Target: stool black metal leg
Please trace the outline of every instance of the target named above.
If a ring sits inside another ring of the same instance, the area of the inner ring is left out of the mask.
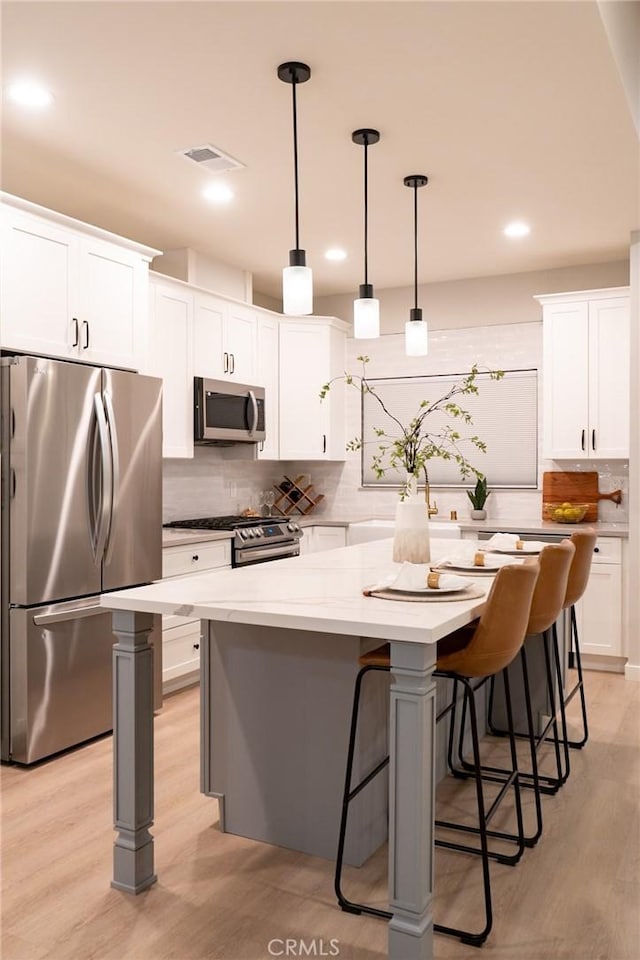
[[[556,759],[557,778],[552,786],[552,792],[556,792],[566,781],[570,772],[570,762],[568,748],[564,742],[565,770],[563,774],[560,752],[560,744],[562,740],[559,734],[557,722],[557,710],[556,699],[552,669],[551,665],[550,646],[552,631],[548,630],[543,633],[543,641],[548,694],[554,735],[552,739],[554,744]],[[563,698],[562,689],[560,685],[559,698]]]
[[[574,604],[570,609],[571,630],[573,638],[573,646],[578,677],[578,681],[569,694],[565,697],[565,705],[568,705],[578,690],[580,695],[583,730],[583,735],[581,739],[577,740],[569,740],[568,744],[571,748],[578,749],[582,749],[586,743],[589,736],[587,716],[586,698],[584,690],[583,675],[576,616]]]
[[[358,914],[365,913],[383,918],[388,920],[392,915],[389,911],[385,911],[352,902],[342,895],[341,880],[349,805],[351,801],[389,762],[388,756],[366,777],[352,790],[351,785],[362,681],[366,673],[373,670],[389,672],[388,668],[377,666],[365,666],[359,672],[356,679],[350,729],[344,792],[342,802],[342,810],[334,882],[334,887],[338,902],[343,911]]]
[[[485,909],[485,926],[479,933],[475,934],[456,928],[434,923],[434,931],[459,937],[463,943],[475,946],[482,946],[490,932],[492,925],[492,909],[489,864],[489,856],[482,782],[480,771],[480,758],[477,719],[473,691],[470,683],[465,679],[460,679],[463,686],[465,699],[468,703],[471,725],[471,732],[474,766],[477,772],[475,778],[478,813],[478,827],[482,856],[483,885]]]

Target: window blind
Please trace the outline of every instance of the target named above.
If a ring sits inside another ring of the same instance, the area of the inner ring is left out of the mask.
[[[439,412],[429,416],[429,425],[436,431],[447,423],[464,437],[476,435],[488,446],[485,454],[464,438],[459,443],[460,451],[470,463],[486,476],[490,487],[537,488],[538,415],[537,402],[538,394],[537,369],[505,371],[503,379],[493,381],[488,373],[478,373],[476,380],[478,394],[454,398],[461,408],[469,412],[473,421],[470,425]],[[421,400],[437,401],[468,373],[420,377],[370,379],[369,383],[392,414],[404,425],[419,413]],[[375,428],[382,429],[394,437],[399,435],[400,429],[384,412],[373,396],[365,393],[362,398],[362,486],[399,486],[405,478],[398,470],[387,467],[383,478],[377,479],[371,466],[372,456],[382,441],[375,435]],[[469,487],[475,482],[474,476],[463,482],[455,462],[432,458],[428,466],[430,485]]]

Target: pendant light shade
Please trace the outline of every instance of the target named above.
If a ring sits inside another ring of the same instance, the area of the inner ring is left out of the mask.
[[[312,270],[306,266],[306,251],[300,248],[299,239],[299,203],[297,125],[297,110],[296,89],[297,85],[308,81],[311,75],[310,67],[303,63],[293,61],[280,64],[277,70],[277,74],[280,80],[292,86],[294,161],[295,219],[295,248],[289,251],[289,266],[283,269],[283,313],[287,315],[303,315],[312,313],[313,303]]]
[[[368,147],[377,143],[380,138],[379,132],[373,129],[363,128],[353,132],[352,137],[353,142],[364,147],[364,283],[359,286],[359,298],[354,301],[354,337],[361,339],[372,339],[379,337],[379,300],[374,297],[373,286],[368,281]]]
[[[405,326],[405,351],[407,356],[425,356],[428,352],[428,329],[426,321],[422,318],[422,311],[418,306],[418,284],[417,265],[418,261],[417,244],[418,229],[417,210],[417,189],[429,183],[426,175],[412,175],[404,178],[404,185],[414,190],[414,306],[410,311],[410,317]]]

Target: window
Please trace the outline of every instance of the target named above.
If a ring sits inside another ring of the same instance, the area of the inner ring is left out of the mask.
[[[538,415],[537,408],[537,369],[506,371],[503,379],[493,381],[487,373],[478,373],[476,381],[479,394],[455,398],[460,406],[471,414],[474,423],[467,425],[442,413],[435,414],[430,422],[436,428],[446,422],[455,426],[462,437],[476,435],[487,445],[487,453],[477,450],[471,442],[460,441],[460,449],[466,459],[486,476],[491,487],[537,488]],[[415,416],[423,399],[436,401],[467,374],[454,374],[422,377],[371,379],[370,383],[389,411],[404,424]],[[377,479],[371,467],[372,453],[380,442],[375,435],[375,428],[383,428],[392,434],[394,426],[373,396],[365,394],[362,399],[362,486],[400,486],[404,479],[398,470],[389,467],[382,478]],[[470,486],[474,480],[462,481],[456,462],[433,458],[429,464],[429,483],[434,486]]]

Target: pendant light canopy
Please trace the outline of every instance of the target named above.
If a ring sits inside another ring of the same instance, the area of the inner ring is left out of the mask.
[[[359,286],[359,298],[354,301],[354,338],[370,339],[379,337],[379,300],[374,297],[373,286],[368,281],[368,147],[377,143],[380,138],[379,132],[373,129],[363,128],[353,132],[352,137],[353,142],[364,147],[364,283]]]
[[[289,315],[303,315],[312,313],[313,305],[312,271],[306,264],[306,251],[300,248],[299,239],[299,205],[298,172],[297,119],[296,86],[310,80],[311,72],[309,65],[294,61],[281,63],[276,71],[280,80],[292,86],[294,160],[295,212],[295,249],[289,251],[289,266],[283,269],[283,313]]]
[[[422,311],[418,306],[418,281],[417,276],[418,266],[417,239],[418,233],[417,202],[417,189],[424,186],[428,183],[428,177],[424,175],[412,175],[404,178],[404,185],[414,190],[414,307],[410,311],[410,318],[405,325],[405,351],[408,356],[423,356],[428,354],[428,332],[427,323],[423,320]]]

